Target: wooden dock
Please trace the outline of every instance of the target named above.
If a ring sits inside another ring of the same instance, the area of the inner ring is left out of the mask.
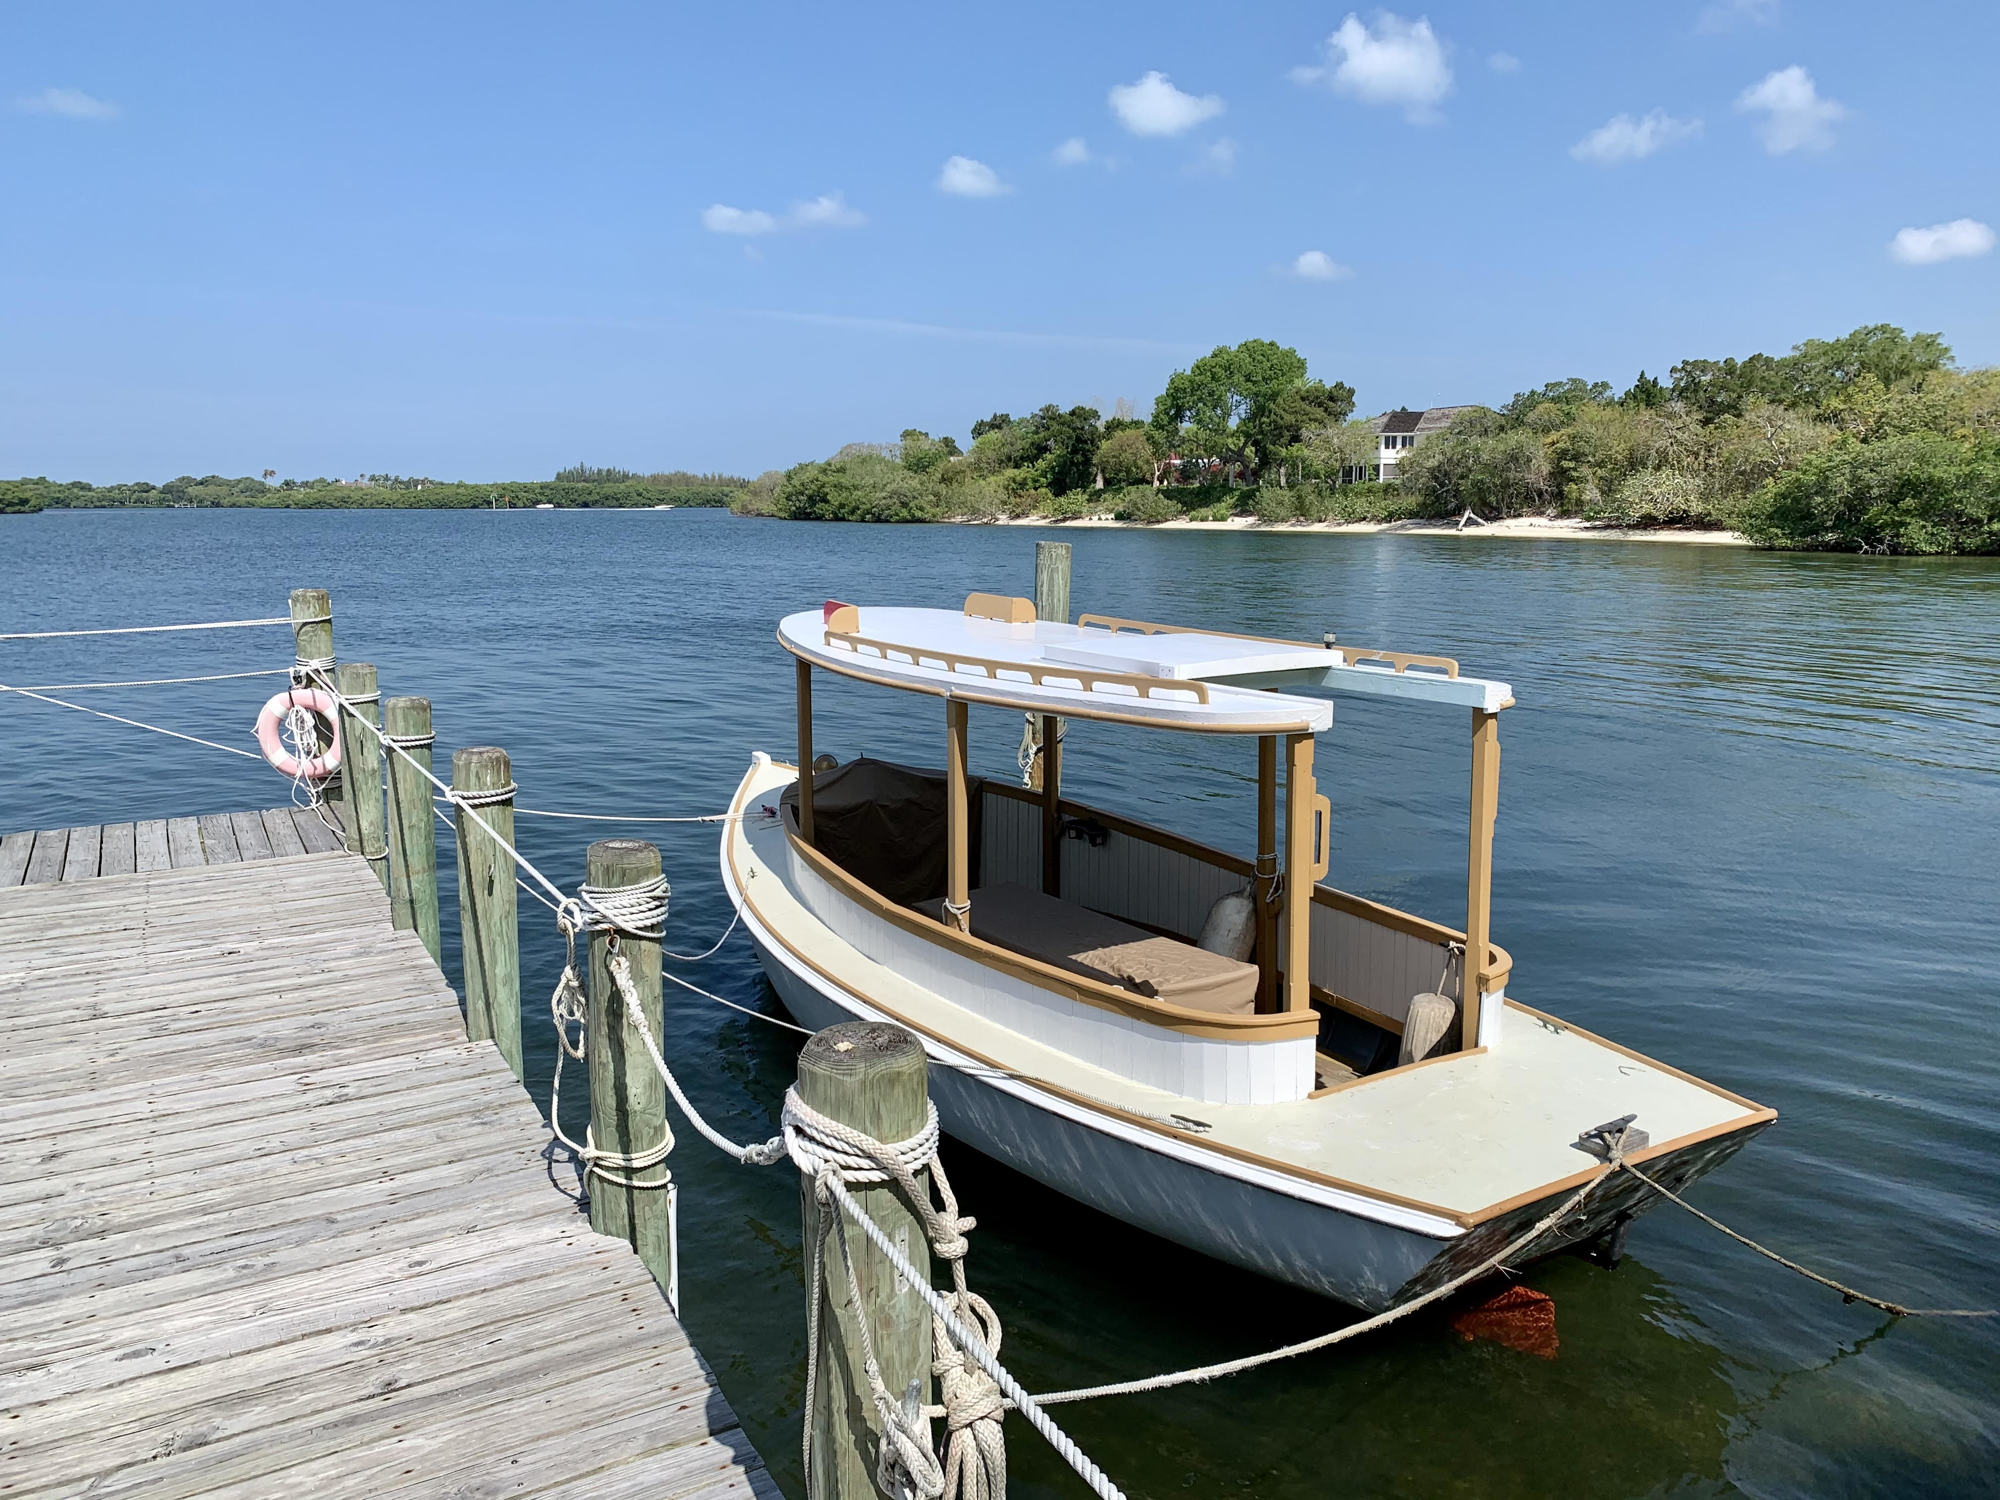
[[[391,930],[385,893],[362,859],[312,842],[317,821],[288,810],[14,835],[0,841],[0,1085],[0,1496],[534,1496],[610,1500],[779,1494],[653,1280],[624,1241],[594,1235],[566,1189],[538,1113],[491,1045],[467,1041],[457,999],[413,933]]]

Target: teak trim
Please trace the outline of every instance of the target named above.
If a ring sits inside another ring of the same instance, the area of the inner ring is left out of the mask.
[[[1052,678],[1060,687],[1073,683],[1083,692],[1094,692],[1104,685],[1130,687],[1141,698],[1186,695],[1205,707],[1210,701],[1207,683],[1197,680],[1165,679],[1134,674],[1106,672],[1064,665],[1000,660],[929,648],[916,647],[853,634],[826,631],[824,640],[827,647],[841,646],[859,657],[865,648],[872,648],[886,664],[894,660],[893,652],[908,657],[911,666],[920,668],[935,662],[954,675],[965,669],[979,670],[994,683],[1004,683],[1001,672],[1017,674],[1035,686],[1043,686]]]
[[[1460,665],[1455,659],[1439,656],[1382,649],[1357,648],[1337,645],[1334,649],[1343,655],[1346,665],[1353,666],[1362,661],[1377,660],[1389,663],[1395,674],[1402,674],[1412,666],[1444,669],[1448,678],[1455,679],[1460,676]]]
[[[1143,634],[1200,634],[1227,639],[1246,640],[1316,651],[1326,649],[1323,645],[1269,636],[1149,622],[1093,613],[1079,615],[1076,624],[1079,630],[1091,625],[1103,627],[1114,635],[1125,629]]]
[[[1389,663],[1397,674],[1404,673],[1411,665],[1444,669],[1453,680],[1460,675],[1460,665],[1454,658],[1381,649],[1351,647],[1334,643],[1313,643],[1269,636],[1165,624],[1086,612],[1076,620],[1079,630],[1089,625],[1102,627],[1115,634],[1125,629],[1143,634],[1196,634],[1281,645],[1308,650],[1327,650],[1342,655],[1344,666],[1362,660],[1377,660]]]
[[[1035,602],[1025,598],[976,592],[967,595],[962,611],[966,616],[991,619],[1014,624],[1032,624],[1036,618]]]

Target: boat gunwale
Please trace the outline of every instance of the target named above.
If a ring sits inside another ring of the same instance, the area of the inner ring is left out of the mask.
[[[1039,1089],[1081,1109],[1172,1140],[1192,1150],[1234,1160],[1289,1179],[1348,1194],[1390,1207],[1423,1213],[1467,1231],[1517,1208],[1576,1188],[1613,1170],[1603,1164],[1466,1212],[1348,1180],[1166,1124],[1156,1118],[1033,1075],[1024,1074],[871,998],[866,1003],[914,1032],[1030,1088]],[[1753,1113],[1647,1146],[1626,1159],[1639,1166],[1733,1132],[1760,1130],[1778,1117],[1775,1111],[1508,997],[1505,1004],[1750,1109]],[[739,814],[759,767],[755,760],[741,780],[720,835],[725,863],[739,911],[748,908],[752,918],[794,959],[822,979],[847,992],[846,982],[798,947],[757,912],[737,861],[736,840],[756,855]],[[765,767],[798,775],[797,767],[765,757]],[[1355,1081],[1370,1082],[1405,1071],[1396,1069]],[[1480,1054],[1459,1053],[1425,1061],[1442,1062]],[[1302,1107],[1311,1103],[1310,1097],[1295,1102]]]

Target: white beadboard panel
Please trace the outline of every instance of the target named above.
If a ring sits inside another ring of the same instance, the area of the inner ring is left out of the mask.
[[[849,900],[788,849],[790,884],[808,910],[847,945],[906,979],[1007,1028],[1113,1074],[1192,1099],[1215,1103],[1262,1104],[1302,1098],[1310,1091],[1313,1038],[1236,1041],[1194,1037],[1117,1012],[1071,1000],[909,932]],[[1274,1053],[1271,1067],[1253,1067],[1250,1054]]]
[[[1315,905],[1311,927],[1311,981],[1368,1008],[1398,1020],[1404,1019],[1414,995],[1436,990],[1446,967],[1446,946],[1328,907]],[[1442,992],[1456,999],[1461,991],[1460,964],[1453,962]]]
[[[1041,811],[1038,806],[988,790],[983,797],[981,832],[981,862],[976,885],[988,886],[1011,883],[1039,890],[1041,882]]]

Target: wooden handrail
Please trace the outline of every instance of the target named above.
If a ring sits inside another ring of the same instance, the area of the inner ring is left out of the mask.
[[[1323,650],[1323,645],[1284,638],[1142,621],[1086,612],[1076,622],[1079,630],[1092,625],[1100,626],[1115,634],[1124,629],[1147,635],[1189,633],[1260,642],[1310,650]]]
[[[1275,637],[1135,620],[1122,617],[1086,613],[1077,620],[1078,629],[1093,625],[1104,628],[1115,634],[1124,629],[1144,634],[1191,633],[1276,644],[1311,650],[1327,649],[1339,652],[1348,666],[1362,660],[1379,660],[1390,664],[1396,673],[1402,673],[1411,665],[1441,668],[1454,680],[1460,675],[1460,664],[1454,659],[1434,655],[1311,643]]]
[[[1456,679],[1460,674],[1460,665],[1455,659],[1439,656],[1379,649],[1366,649],[1336,646],[1350,667],[1363,660],[1379,660],[1389,663],[1397,674],[1404,673],[1411,665],[1444,669],[1449,678]]]
[[[1140,698],[1185,694],[1204,706],[1210,702],[1207,684],[1196,680],[1164,679],[1133,674],[1104,672],[1058,664],[1045,665],[1022,661],[1005,661],[895,643],[844,632],[827,631],[823,641],[828,647],[843,646],[859,657],[867,647],[875,651],[883,662],[893,661],[892,652],[907,657],[914,667],[936,662],[953,674],[963,669],[977,669],[995,683],[1005,682],[1000,673],[1016,673],[1040,687],[1052,678],[1059,684],[1076,683],[1082,691],[1093,692],[1105,685],[1131,687]]]

